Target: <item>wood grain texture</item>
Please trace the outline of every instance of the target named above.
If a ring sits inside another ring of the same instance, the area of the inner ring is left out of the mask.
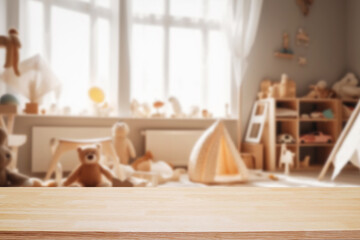
[[[237,188],[233,187],[221,188],[214,188],[29,188],[0,188],[0,239],[92,239],[96,238],[107,239],[117,239],[121,238],[132,239],[147,238],[159,239],[164,238],[185,239],[216,239],[220,238],[231,239],[267,239],[286,238],[326,239],[330,238],[349,239],[360,238],[360,188],[285,188],[281,189],[261,188]]]

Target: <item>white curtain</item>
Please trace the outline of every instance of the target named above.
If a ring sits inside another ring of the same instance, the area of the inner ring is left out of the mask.
[[[225,29],[229,44],[230,50],[232,54],[233,70],[234,81],[236,82],[237,90],[238,92],[239,114],[238,137],[240,143],[241,141],[242,132],[241,129],[241,96],[242,88],[241,88],[245,72],[248,66],[248,58],[253,46],[256,37],[263,3],[263,0],[228,0],[228,8],[226,16],[224,29]]]

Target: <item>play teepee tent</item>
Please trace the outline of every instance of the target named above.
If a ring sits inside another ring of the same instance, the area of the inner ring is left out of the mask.
[[[222,121],[219,120],[203,133],[194,146],[189,159],[188,170],[190,181],[205,183],[207,184],[222,183],[243,182],[248,180],[248,171],[240,155]]]
[[[332,178],[334,180],[345,166],[346,164],[350,162],[357,167],[360,168],[360,103],[359,101],[349,120],[347,124],[341,134],[328,159],[319,176],[319,180],[322,180],[331,164],[333,163],[334,167]]]

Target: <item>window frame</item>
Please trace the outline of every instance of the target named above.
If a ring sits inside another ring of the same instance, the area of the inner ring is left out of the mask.
[[[171,0],[164,0],[164,14],[161,16],[154,14],[148,14],[144,15],[140,14],[135,14],[131,11],[131,24],[137,24],[155,26],[163,27],[164,31],[164,57],[163,55],[164,63],[164,71],[163,75],[164,85],[164,94],[166,100],[169,96],[170,74],[169,69],[170,47],[170,28],[174,27],[178,27],[190,29],[197,29],[201,30],[203,38],[203,57],[204,65],[201,83],[203,89],[207,88],[207,83],[208,75],[207,77],[208,60],[207,56],[208,52],[209,34],[210,31],[221,31],[221,23],[211,20],[204,20],[207,14],[209,2],[205,0],[203,2],[204,6],[203,13],[203,17],[194,21],[188,17],[175,17],[170,15],[170,5]],[[238,91],[234,91],[233,89],[237,89],[237,85],[233,73],[232,61],[230,58],[230,73],[231,79],[229,79],[231,88],[229,93],[230,97],[229,108],[231,117],[236,117],[238,113]],[[207,107],[208,100],[207,91],[203,91],[202,104],[206,109]],[[131,86],[130,82],[126,85]],[[131,91],[130,87],[128,91]]]

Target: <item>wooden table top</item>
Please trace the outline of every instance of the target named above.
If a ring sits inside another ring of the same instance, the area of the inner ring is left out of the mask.
[[[360,188],[261,188],[233,187],[221,188],[214,187],[210,188],[0,188],[0,239],[32,239],[85,239],[89,238],[114,239],[123,237],[136,239],[140,237],[144,237],[160,239],[162,237],[205,239],[218,238],[247,239],[259,237],[263,239],[274,239],[274,236],[286,238],[296,237],[312,239],[337,238],[343,239],[360,237]]]

